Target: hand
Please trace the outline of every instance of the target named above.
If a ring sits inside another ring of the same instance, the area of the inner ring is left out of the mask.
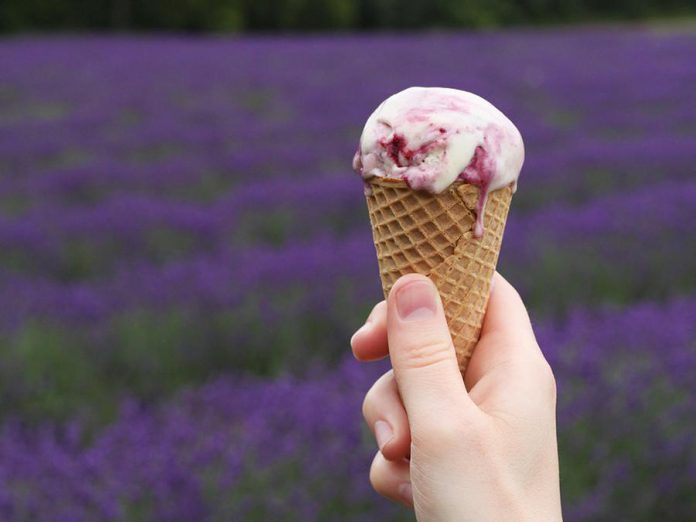
[[[462,380],[440,298],[435,287],[426,276],[412,274],[399,278],[386,300],[376,305],[365,324],[354,334],[351,343],[355,357],[363,362],[390,356],[392,369],[377,380],[365,397],[362,411],[380,446],[370,469],[370,480],[377,493],[414,507],[418,521],[557,521],[562,519],[561,510],[555,420],[556,389],[553,374],[536,341],[525,306],[515,289],[496,272],[480,339]]]

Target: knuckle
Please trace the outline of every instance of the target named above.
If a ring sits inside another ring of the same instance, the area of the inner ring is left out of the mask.
[[[378,451],[372,462],[369,473],[369,479],[370,483],[375,491],[381,494],[383,494],[385,490],[385,486],[383,478],[383,458]]]
[[[379,404],[383,401],[382,397],[388,392],[389,387],[393,385],[394,379],[392,370],[390,370],[376,380],[366,394],[362,404],[362,413],[364,418],[369,422],[375,415]]]
[[[453,357],[453,347],[450,340],[438,339],[426,339],[419,342],[413,342],[405,347],[406,356],[404,362],[404,367],[408,368],[415,369],[438,365],[449,360]]]
[[[522,298],[521,295],[515,286],[508,281],[506,281],[508,289],[512,298],[517,301],[522,302]]]
[[[390,369],[380,377],[376,383],[381,387],[387,389],[391,387],[391,386],[395,386],[394,374],[393,369]]]
[[[379,318],[382,315],[386,313],[386,301],[382,300],[375,305],[368,316],[366,322],[372,322]]]
[[[555,377],[551,367],[547,362],[546,366],[545,375],[546,375],[545,382],[547,390],[547,395],[551,402],[555,407],[557,400],[557,385]]]
[[[369,422],[371,418],[373,409],[372,405],[373,403],[373,399],[374,391],[373,393],[374,385],[366,394],[362,404],[362,414],[365,420]]]
[[[543,390],[543,396],[548,400],[550,404],[555,405],[557,398],[557,387],[555,377],[552,369],[550,365],[543,357],[538,365],[537,365],[535,378]]]

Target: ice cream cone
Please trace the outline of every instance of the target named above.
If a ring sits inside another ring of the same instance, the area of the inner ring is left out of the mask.
[[[508,186],[490,193],[485,204],[484,229],[482,236],[477,238],[474,233],[480,190],[474,185],[457,182],[441,193],[435,194],[411,189],[404,181],[382,178],[370,178],[366,196],[385,298],[395,281],[402,275],[416,272],[430,277],[440,292],[460,369],[463,374],[479,337],[489,295],[490,285],[497,263],[513,188]]]

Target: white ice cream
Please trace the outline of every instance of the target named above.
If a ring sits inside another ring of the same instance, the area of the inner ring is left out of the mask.
[[[511,184],[515,187],[524,159],[524,145],[519,131],[505,115],[483,98],[468,92],[447,88],[411,87],[388,98],[374,111],[365,124],[353,163],[354,168],[366,179],[376,176],[404,180],[411,188],[439,194],[457,180],[476,185],[481,189],[483,206],[488,193]]]

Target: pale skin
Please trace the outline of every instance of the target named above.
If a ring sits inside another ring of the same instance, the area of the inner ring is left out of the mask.
[[[389,356],[393,368],[378,379],[366,395],[363,405],[364,418],[375,435],[378,447],[368,476],[374,489],[383,496],[411,507],[419,522],[552,521],[562,521],[555,419],[556,388],[553,374],[538,345],[525,307],[518,293],[503,277],[495,273],[480,339],[463,379],[458,367],[454,349],[437,290],[427,277],[411,274],[400,278],[391,290],[388,300],[377,303],[365,324],[353,336],[351,344],[355,357],[361,361],[373,361]]]

